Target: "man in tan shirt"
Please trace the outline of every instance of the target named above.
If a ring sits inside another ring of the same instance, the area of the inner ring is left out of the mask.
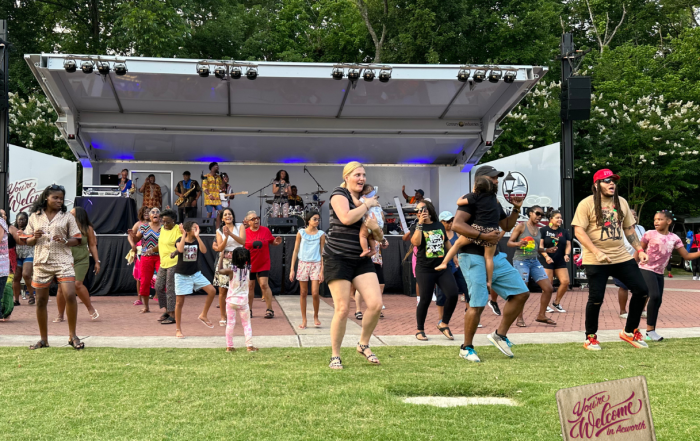
[[[647,262],[647,257],[635,232],[635,220],[625,199],[619,196],[616,183],[620,178],[610,170],[603,169],[596,172],[594,176],[593,194],[579,203],[572,224],[576,236],[583,247],[583,263],[589,284],[589,294],[586,310],[586,340],[583,347],[590,350],[601,350],[597,339],[598,321],[608,279],[611,276],[618,279],[628,287],[632,293],[625,329],[619,333],[620,338],[638,348],[648,348],[637,328],[648,296],[648,290],[635,260],[626,250],[623,235],[638,254],[640,261]]]

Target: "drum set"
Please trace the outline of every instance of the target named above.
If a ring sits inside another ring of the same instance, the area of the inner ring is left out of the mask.
[[[291,233],[295,233],[300,229],[305,228],[305,218],[308,213],[313,212],[321,212],[321,206],[326,202],[321,199],[321,195],[328,192],[320,189],[312,193],[298,194],[303,200],[303,205],[290,205],[289,200],[285,197],[278,197],[264,194],[266,195],[257,196],[267,204],[263,219],[267,220],[268,227],[275,228],[279,233],[281,229],[289,229]],[[284,219],[284,221],[278,221],[278,219]]]

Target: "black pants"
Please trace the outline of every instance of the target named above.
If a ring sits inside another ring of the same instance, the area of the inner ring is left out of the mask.
[[[180,207],[179,209],[178,207],[178,212],[179,222],[182,223],[184,222],[186,218],[195,218],[197,215],[197,207]]]
[[[433,291],[436,284],[444,293],[447,298],[444,307],[442,322],[448,324],[455,309],[458,300],[457,293],[457,286],[454,277],[449,269],[437,272],[431,273],[416,273],[416,278],[420,294],[420,301],[417,307],[416,316],[418,330],[425,330],[425,321],[432,298]]]
[[[692,261],[691,262],[693,276],[697,276],[700,275],[700,258],[699,258]],[[692,249],[691,247],[690,253],[698,252],[698,248],[693,247]]]
[[[589,285],[589,295],[586,308],[585,326],[587,335],[596,334],[598,330],[599,314],[604,298],[607,281],[610,276],[618,279],[629,289],[632,294],[629,306],[627,321],[625,327],[625,332],[631,333],[638,327],[648,294],[648,289],[640,270],[635,260],[631,259],[622,263],[602,265],[586,265],[585,270]]]
[[[647,308],[647,325],[655,328],[658,316],[658,314],[662,301],[664,286],[664,279],[663,275],[655,273],[654,272],[642,269],[641,272],[648,288],[649,296],[649,300]]]

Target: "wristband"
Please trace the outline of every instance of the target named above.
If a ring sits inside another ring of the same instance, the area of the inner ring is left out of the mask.
[[[420,230],[424,229],[423,228],[423,224],[417,224],[416,228]]]
[[[481,237],[482,232],[479,232],[479,233],[475,239],[475,240],[479,240],[480,235]]]
[[[643,249],[644,248],[641,248],[637,250],[638,253],[645,252]]]

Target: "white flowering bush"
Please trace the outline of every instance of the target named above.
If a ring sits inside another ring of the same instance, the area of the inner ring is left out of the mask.
[[[54,123],[58,116],[42,92],[24,98],[15,93],[9,93],[10,111],[9,115],[10,125],[9,131],[10,137],[10,143],[23,147],[71,160],[75,159],[67,144]]]

